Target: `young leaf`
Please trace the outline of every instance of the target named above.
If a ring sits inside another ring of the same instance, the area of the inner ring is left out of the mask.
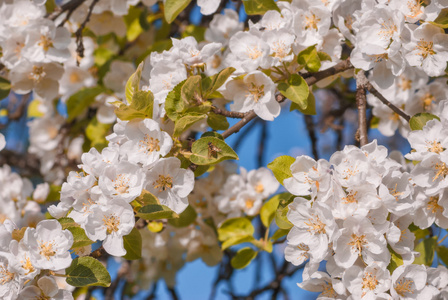
[[[68,116],[67,118],[67,122],[71,122],[73,120],[92,104],[95,100],[95,97],[99,95],[100,93],[105,92],[105,88],[99,86],[95,86],[97,87],[84,88],[69,97],[67,101],[67,112]]]
[[[9,95],[11,87],[11,86],[10,82],[6,79],[2,77],[0,77],[0,100],[4,99],[5,98]]]
[[[280,10],[274,0],[243,0],[245,10],[246,14],[251,15],[261,15],[265,13],[269,10],[275,10],[279,12],[280,12]]]
[[[190,205],[179,215],[179,218],[167,220],[169,224],[175,227],[181,228],[182,227],[186,227],[193,223],[196,220],[197,214],[194,208]]]
[[[282,237],[286,236],[289,232],[291,230],[283,229],[279,228],[271,237],[271,240],[274,241],[275,241]]]
[[[225,221],[218,229],[218,237],[220,241],[225,241],[231,238],[237,237],[237,236],[241,237],[248,236],[253,236],[254,232],[254,228],[250,220],[246,218],[242,217],[240,218],[232,218]]]
[[[200,75],[196,75],[188,78],[183,86],[182,85],[181,92],[181,98],[185,104],[190,103],[192,99],[197,100],[196,97],[201,97],[200,93],[201,87],[201,79],[202,79]]]
[[[423,128],[429,120],[436,119],[440,121],[440,119],[438,116],[428,113],[419,113],[411,117],[409,124],[412,131],[413,130],[422,130]]]
[[[448,8],[443,8],[437,18],[433,21],[429,21],[429,23],[433,23],[432,24],[444,29],[447,29],[448,27]]]
[[[297,60],[300,65],[304,65],[306,70],[310,72],[316,72],[320,70],[321,64],[319,56],[315,46],[313,45],[301,51],[298,56],[298,60]]]
[[[292,177],[292,173],[290,169],[290,166],[295,162],[295,158],[285,155],[284,156],[280,156],[276,158],[273,162],[269,163],[267,166],[274,174],[275,178],[282,184],[284,179]]]
[[[267,229],[270,225],[275,216],[276,211],[279,205],[280,200],[283,194],[279,194],[274,196],[266,202],[263,205],[260,211],[260,217],[263,224]],[[289,195],[291,194],[287,193],[285,193]]]
[[[438,256],[447,267],[448,265],[448,248],[444,246],[438,246],[436,251]]]
[[[166,0],[164,8],[164,12],[165,18],[168,23],[172,23],[176,18],[179,14],[181,12],[186,8],[191,1],[192,0]]]
[[[77,287],[92,286],[96,286],[109,287],[111,282],[110,276],[106,268],[97,260],[91,257],[86,256],[82,257],[75,258],[69,268],[65,269],[67,283],[73,286]]]
[[[309,87],[305,80],[301,76],[297,74],[292,74],[287,82],[280,82],[278,85],[278,89],[282,95],[289,99],[294,103],[295,103],[299,106],[301,110],[307,109],[308,105],[308,96],[310,92]]]
[[[297,110],[306,115],[316,115],[315,98],[312,92],[309,92],[308,97],[308,98],[306,101],[308,105],[306,109],[301,109],[299,105],[293,102],[292,102],[290,107],[290,111]]]
[[[183,101],[181,99],[181,90],[183,86],[186,82],[186,79],[175,86],[173,90],[169,92],[166,98],[165,103],[165,107],[166,113],[169,118],[174,121],[178,118],[178,114],[184,110],[185,105]]]
[[[132,103],[134,94],[138,91],[139,91],[139,87],[143,66],[143,62],[141,62],[138,67],[136,71],[131,75],[126,84],[125,89],[125,94],[127,102],[130,104]]]
[[[226,117],[222,115],[216,114],[212,112],[210,112],[207,119],[207,124],[214,130],[226,130],[229,126],[229,122],[228,122]]]
[[[415,258],[414,262],[412,263],[417,264],[424,264],[428,266],[431,266],[434,258],[434,254],[437,246],[437,236],[432,236],[434,237],[427,238],[425,239],[416,246],[414,250],[420,253],[420,256]]]
[[[181,135],[184,131],[193,125],[197,122],[207,117],[205,114],[192,113],[187,115],[186,115],[176,120],[174,130],[173,137],[177,137]]]
[[[90,245],[94,243],[94,241],[90,240],[87,236],[84,230],[80,227],[68,227],[67,229],[72,233],[74,241],[72,247],[73,248],[77,248],[86,246]]]
[[[125,251],[126,249],[126,255],[122,258],[129,260],[136,260],[141,258],[142,248],[142,238],[140,233],[138,229],[134,227],[131,232],[127,235],[123,237],[124,245]]]
[[[166,206],[164,205],[151,204],[141,207],[136,216],[146,220],[170,219],[173,218],[177,218],[180,216]]]
[[[238,251],[235,256],[231,259],[231,266],[236,269],[242,269],[249,265],[249,264],[257,255],[259,253],[251,248],[247,247],[239,250]]]
[[[277,225],[280,229],[288,230],[293,226],[289,220],[287,218],[287,214],[289,209],[288,205],[292,202],[295,196],[292,195],[288,193],[281,193],[283,194],[279,194],[279,205],[275,213],[275,221]]]
[[[229,67],[224,69],[217,74],[213,75],[213,76],[202,79],[202,88],[204,92],[204,98],[207,98],[214,93],[217,89],[221,87],[232,74],[235,70],[235,68],[231,67]]]
[[[130,120],[138,118],[152,118],[153,113],[154,97],[151,91],[136,91],[133,95],[133,102],[129,105],[122,104],[119,108],[115,109],[116,116],[123,120]]]
[[[192,154],[190,158],[191,162],[198,165],[205,165],[214,164],[225,160],[232,159],[238,159],[238,156],[231,147],[227,145],[224,141],[218,138],[214,137],[203,137],[193,143],[192,148]]]
[[[389,245],[387,247],[389,251],[391,254],[391,259],[389,264],[387,268],[390,272],[391,273],[398,267],[402,265],[403,265],[403,260],[400,254],[396,253]]]

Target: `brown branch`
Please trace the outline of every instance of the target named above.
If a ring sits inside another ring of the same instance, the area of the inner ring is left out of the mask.
[[[317,159],[318,161],[319,157],[317,149],[317,137],[315,131],[315,127],[312,116],[310,115],[305,115],[304,118],[308,133],[311,143],[313,156],[316,161]]]
[[[369,92],[378,98],[381,102],[387,106],[397,114],[407,121],[408,123],[410,120],[410,116],[408,115],[389,101],[380,93],[376,90],[370,82],[367,82],[366,87]]]
[[[238,112],[230,111],[223,110],[216,107],[213,107],[212,110],[215,114],[223,115],[223,116],[231,118],[236,118],[241,119],[245,117],[247,113]]]
[[[347,60],[342,61],[334,66],[322,71],[315,73],[308,73],[303,75],[308,85],[310,86],[325,78],[329,77],[336,74],[347,70],[353,68],[353,66],[348,58]],[[254,111],[250,111],[241,120],[231,127],[225,131],[222,135],[225,139],[226,138],[235,133],[236,133],[243,127],[252,120],[257,117]],[[280,103],[284,101],[286,97],[280,94],[276,94],[276,100]]]
[[[82,32],[86,25],[89,21],[95,5],[97,4],[99,0],[93,0],[89,7],[87,15],[85,19],[78,29],[77,30],[75,34],[76,36],[76,41],[77,47],[76,51],[81,59],[82,58],[84,57],[84,49]],[[79,61],[77,61],[77,62],[79,66]]]
[[[0,165],[4,165],[7,164],[14,167],[19,171],[22,176],[28,177],[37,176],[41,176],[40,169],[40,161],[34,154],[26,153],[20,153],[4,149],[0,153]]]
[[[357,136],[361,146],[367,145],[368,141],[367,129],[366,112],[366,108],[367,104],[365,87],[368,81],[365,76],[364,71],[361,70],[355,75],[357,88],[356,93],[356,100],[358,111],[358,127]]]
[[[80,5],[86,1],[87,0],[72,0],[60,6],[60,9],[50,14],[47,14],[46,17],[51,20],[55,20],[65,12],[69,12],[68,13],[63,22],[57,26],[62,26],[69,18],[73,11],[77,9]]]

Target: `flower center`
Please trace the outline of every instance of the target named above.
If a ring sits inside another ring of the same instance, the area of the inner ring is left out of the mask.
[[[36,82],[40,82],[46,75],[46,74],[43,67],[33,66],[33,70],[32,71],[29,75],[28,78]]]
[[[51,46],[52,48],[53,46],[53,42],[50,38],[45,35],[41,35],[40,40],[41,41],[37,44],[42,47],[45,52],[47,52]]]
[[[395,31],[396,33],[397,29],[397,28],[395,24],[390,20],[388,25],[386,22],[381,23],[382,28],[383,29],[379,30],[378,35],[387,40],[391,39]]]
[[[166,191],[164,190],[171,189],[173,186],[173,179],[171,176],[167,175],[168,176],[160,175],[159,174],[159,178],[153,183],[155,189],[159,189],[159,192]]]
[[[326,282],[324,283],[323,284],[323,290],[321,295],[324,297],[332,298],[336,298],[338,294],[335,291],[331,283],[327,282]]]
[[[356,190],[355,192],[351,191],[347,194],[347,196],[342,198],[344,204],[354,203],[358,203],[357,197],[356,196],[358,192]]]
[[[107,229],[107,234],[110,234],[119,230],[120,221],[119,217],[115,216],[116,215],[112,215],[110,216],[104,216],[102,220]]]
[[[13,280],[15,275],[7,270],[8,269],[3,266],[0,266],[0,285],[3,285]]]
[[[422,0],[418,0],[416,1],[408,1],[407,4],[408,8],[410,11],[410,13],[406,16],[412,18],[416,17],[420,14],[422,13]]]
[[[399,296],[400,295],[401,297],[405,297],[405,293],[411,293],[411,295],[414,291],[413,287],[412,289],[413,282],[414,284],[413,280],[401,278],[395,285],[395,290]]]
[[[283,41],[277,41],[279,42],[274,42],[272,48],[273,46],[273,56],[280,59],[280,61],[286,57],[289,53],[288,48]]]
[[[16,49],[15,47],[14,52],[19,59],[21,56],[21,52],[25,45],[24,43],[16,42]]]
[[[421,101],[422,100],[424,110],[428,110],[431,105],[435,100],[435,98],[431,93],[427,93],[422,97]]]
[[[417,43],[416,49],[420,50],[419,51],[417,54],[417,55],[422,56],[423,59],[426,59],[429,55],[433,55],[437,53],[433,50],[433,42],[429,42],[422,40],[424,39],[419,39],[421,40]]]
[[[249,58],[253,60],[258,58],[259,57],[263,54],[257,46],[253,47],[254,48],[247,47],[246,52]]]
[[[254,205],[255,199],[250,198],[245,200],[245,205],[247,209],[251,209]]]
[[[427,144],[428,151],[433,152],[439,154],[445,150],[442,146],[440,142],[435,140],[434,141],[428,142],[428,141],[426,142]]]
[[[364,277],[362,279],[362,289],[367,289],[371,291],[372,291],[375,289],[379,282],[376,277],[370,273],[366,273]]]
[[[54,242],[54,241],[45,242],[41,241],[39,241],[40,255],[44,256],[47,260],[50,260],[50,257],[56,255],[56,251],[53,250]]]
[[[311,14],[310,16],[305,16],[305,29],[313,29],[318,30],[317,24],[322,20],[318,18],[317,18],[315,14]]]
[[[362,249],[367,243],[367,241],[365,235],[361,235],[359,236],[353,233],[352,232],[351,239],[351,240],[348,245],[352,246],[352,250],[357,251],[360,257],[362,254]]]
[[[398,184],[396,183],[393,189],[389,188],[389,191],[391,195],[395,197],[396,201],[399,201],[399,196],[403,195],[405,193],[403,192],[397,192],[397,186]]]
[[[139,144],[138,144],[141,149],[147,153],[145,154],[151,153],[154,151],[160,151],[160,144],[159,146],[160,141],[158,139],[151,137],[147,134],[145,134],[144,139],[139,141]]]
[[[22,268],[27,271],[25,274],[26,275],[27,275],[35,271],[35,269],[31,262],[30,258],[27,256],[25,256],[25,260],[20,262],[22,264]]]
[[[70,83],[75,84],[75,83],[79,83],[81,80],[81,78],[77,72],[73,72],[69,75],[69,79]]]
[[[308,222],[304,222],[304,224],[308,226],[309,228],[307,231],[312,233],[313,235],[320,234],[325,234],[326,232],[325,228],[325,224],[320,220],[319,216],[317,216],[311,215],[311,216],[308,220]]]
[[[434,169],[435,168],[437,172],[435,176],[433,177],[433,181],[437,180],[439,177],[443,177],[443,180],[448,174],[448,165],[447,167],[446,163],[438,163],[434,165]]]
[[[411,89],[412,85],[412,80],[406,78],[405,76],[401,75],[400,78],[400,80],[398,84],[399,88],[404,91],[409,90]]]
[[[434,197],[430,197],[428,202],[427,205],[427,210],[431,211],[434,214],[438,212],[436,211],[443,211],[443,207],[438,204],[439,196],[432,196]]]
[[[130,180],[129,179],[126,175],[122,174],[118,174],[120,175],[117,175],[116,179],[112,181],[114,186],[114,188],[118,194],[121,194],[128,193],[130,187],[129,184]]]
[[[257,104],[261,97],[263,97],[265,94],[264,89],[264,85],[262,85],[258,86],[253,83],[251,83],[248,89],[249,90],[249,94],[246,96],[252,96],[254,101],[255,101]]]
[[[262,193],[264,190],[264,185],[260,182],[259,181],[255,187],[255,191],[258,193]]]

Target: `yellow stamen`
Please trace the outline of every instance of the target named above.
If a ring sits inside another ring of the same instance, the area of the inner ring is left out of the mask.
[[[153,183],[155,189],[159,189],[159,192],[166,191],[164,190],[171,189],[173,186],[173,179],[171,176],[167,175],[168,176],[160,175],[159,174],[159,178]]]

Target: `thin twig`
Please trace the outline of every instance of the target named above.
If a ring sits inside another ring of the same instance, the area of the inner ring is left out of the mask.
[[[93,10],[95,6],[98,2],[100,0],[92,0],[94,1],[90,4],[86,18],[77,30],[75,34],[76,36],[76,41],[77,47],[76,51],[81,59],[84,57],[84,49],[82,32],[86,25],[89,21]]]
[[[367,145],[368,141],[367,131],[366,110],[367,102],[366,97],[366,93],[365,89],[368,81],[365,76],[364,71],[360,71],[355,75],[356,81],[356,100],[358,111],[358,127],[359,141],[361,146]]]
[[[67,15],[62,23],[57,26],[63,26],[64,23],[68,20],[70,16],[80,5],[86,1],[87,0],[72,0],[62,5],[59,10],[47,15],[46,17],[51,20],[55,20],[65,12],[68,11]]]
[[[400,116],[408,122],[410,121],[410,116],[408,115],[389,101],[380,93],[376,90],[370,82],[369,81],[366,85],[367,90],[375,96],[384,104],[394,111],[394,112]]]
[[[238,112],[230,111],[223,110],[216,107],[213,107],[212,110],[215,114],[223,115],[223,116],[232,118],[236,118],[241,119],[245,117],[247,113]]]
[[[310,115],[305,115],[304,118],[308,133],[311,143],[313,156],[315,160],[318,160],[319,159],[319,155],[317,149],[317,137],[315,131],[315,127],[312,116]]]
[[[179,298],[176,291],[174,287],[172,288],[168,288],[169,293],[171,296],[173,300],[179,300]]]

